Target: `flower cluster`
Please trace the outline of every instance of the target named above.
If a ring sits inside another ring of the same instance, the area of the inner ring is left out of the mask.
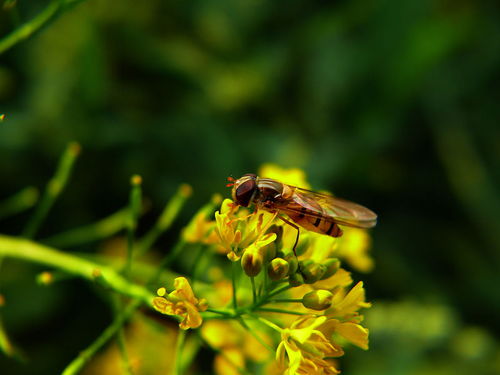
[[[202,316],[208,320],[203,326],[202,335],[210,346],[224,355],[217,360],[216,373],[229,373],[220,369],[229,366],[236,370],[248,368],[248,361],[259,362],[251,358],[252,350],[244,349],[244,342],[252,341],[254,345],[269,349],[274,347],[276,362],[280,374],[339,374],[335,358],[343,356],[346,345],[351,344],[368,350],[368,329],[362,326],[363,317],[359,310],[372,306],[365,299],[365,292],[362,281],[355,284],[349,272],[342,268],[343,261],[358,271],[367,272],[373,268],[373,262],[369,255],[370,238],[366,230],[345,228],[343,237],[334,238],[301,229],[298,244],[293,252],[297,234],[297,230],[268,212],[254,211],[240,207],[227,198],[222,203],[213,220],[207,212],[197,214],[184,233],[185,241],[203,244],[216,253],[226,255],[233,265],[232,278],[232,299],[216,295],[228,291],[227,287],[204,292],[212,308]],[[177,279],[176,290],[168,295],[155,298],[155,308],[164,313],[182,316],[181,328],[196,328],[202,324],[201,311],[207,308],[206,301],[196,299],[185,278],[182,282]],[[282,170],[272,165],[266,165],[260,174],[294,185],[309,187],[301,170]],[[217,330],[225,332],[226,339],[221,341],[217,339]],[[227,273],[222,269],[218,274],[222,284]],[[272,344],[273,330],[279,341]],[[234,267],[239,263],[241,267],[239,276]],[[226,301],[224,305],[217,305],[217,301]],[[248,328],[249,321],[253,326],[252,330]],[[253,341],[248,339],[252,332]],[[225,319],[218,322],[212,319]]]

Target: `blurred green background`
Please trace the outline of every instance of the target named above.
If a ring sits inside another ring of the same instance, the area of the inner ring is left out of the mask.
[[[353,275],[364,282],[374,309],[367,312],[367,325],[371,330],[371,348],[367,353],[353,347],[341,362],[344,374],[500,374],[500,217],[500,7],[494,2],[409,0],[303,1],[222,0],[200,1],[87,1],[59,14],[39,32],[0,55],[0,113],[7,117],[0,125],[0,198],[8,197],[28,185],[43,188],[68,141],[78,141],[83,149],[69,184],[42,227],[38,239],[100,219],[127,204],[130,175],[140,173],[151,208],[140,225],[149,225],[181,182],[192,184],[194,195],[171,234],[176,233],[215,191],[227,196],[225,178],[255,171],[265,161],[304,169],[315,189],[326,189],[367,206],[379,214],[379,225],[372,231],[375,272]],[[6,260],[0,272],[1,291],[10,303],[2,309],[8,331],[30,360],[24,365],[0,355],[1,374],[56,374],[107,326],[112,313],[86,282],[73,280],[46,288],[34,284],[34,276],[44,268]],[[50,1],[35,0],[0,9],[0,36],[7,36],[16,26],[37,16]],[[29,216],[29,212],[0,222],[0,233],[18,234]],[[175,240],[175,234],[163,237],[159,247],[166,250]],[[91,244],[77,250],[95,252]]]

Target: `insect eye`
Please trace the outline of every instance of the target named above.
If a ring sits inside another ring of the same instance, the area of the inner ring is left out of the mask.
[[[243,182],[243,183],[237,188],[235,193],[236,203],[239,205],[246,207],[248,206],[256,188],[256,183],[254,179]]]

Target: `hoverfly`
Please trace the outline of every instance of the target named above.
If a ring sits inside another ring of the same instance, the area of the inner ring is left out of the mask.
[[[358,204],[326,194],[320,193],[289,185],[270,178],[261,178],[254,174],[245,174],[240,179],[227,178],[231,182],[227,186],[232,186],[232,199],[238,205],[247,207],[251,204],[255,205],[257,209],[262,209],[274,214],[288,224],[297,229],[297,237],[293,248],[294,252],[299,238],[299,227],[328,236],[337,237],[342,236],[343,232],[339,225],[360,228],[370,228],[375,226],[377,221],[377,215],[369,209]],[[290,220],[280,215],[285,214]]]

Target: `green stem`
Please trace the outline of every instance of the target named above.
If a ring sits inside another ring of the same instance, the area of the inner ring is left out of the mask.
[[[110,340],[141,304],[140,300],[137,299],[130,303],[123,313],[116,317],[112,324],[86,349],[77,356],[66,368],[63,373],[63,375],[74,375],[78,373],[92,356],[103,346]],[[161,274],[161,268],[160,268],[148,282],[153,282],[158,279]],[[147,303],[150,307],[151,305],[153,297],[152,295]],[[169,262],[161,262],[166,264]],[[168,257],[165,257],[166,260]]]
[[[107,327],[99,337],[87,348],[83,351],[63,370],[62,375],[73,375],[77,374],[102,346],[114,336],[122,326],[140,305],[142,302],[137,300],[130,303],[124,311],[120,315],[116,317],[111,325]]]
[[[251,278],[250,276],[252,288],[253,301],[254,306],[255,305],[257,301],[256,289],[254,277],[252,276]]]
[[[84,0],[52,0],[43,11],[37,14],[34,18],[20,26],[2,39],[0,41],[0,54],[1,54],[22,41],[27,39],[49,22],[54,19],[61,12]]]
[[[141,205],[141,186],[142,180],[140,176],[134,175],[131,179],[132,188],[130,193],[129,206],[129,210],[127,230],[127,255],[126,262],[124,270],[124,273],[128,279],[130,277],[132,262],[134,246],[135,237],[135,233],[137,225],[137,218],[138,218]]]
[[[186,335],[186,331],[179,328],[176,346],[175,359],[174,361],[175,365],[174,374],[177,375],[181,375],[182,371],[181,370],[181,364],[182,351],[184,346]]]
[[[257,319],[271,328],[281,333],[284,330],[278,326],[270,321],[262,317],[257,317]]]
[[[294,287],[293,286],[287,285],[284,286],[270,293],[267,297],[268,298],[269,298],[273,297],[290,289]]]
[[[310,314],[293,311],[285,310],[281,309],[269,308],[260,307],[255,310],[257,311],[268,312],[272,312],[285,314],[298,315],[310,315]]]
[[[33,238],[36,234],[40,226],[58,197],[62,192],[70,175],[72,168],[80,151],[80,145],[75,142],[71,142],[67,147],[60,159],[59,164],[54,176],[48,183],[40,201],[33,215],[26,226],[23,232],[23,236],[29,238]]]
[[[153,296],[148,290],[141,286],[130,282],[123,277],[112,268],[95,263],[28,240],[4,235],[0,235],[0,256],[9,257],[53,267],[66,272],[92,281],[96,281],[96,276],[99,275],[99,280],[104,282],[106,286],[121,294],[139,299],[151,307]]]
[[[247,325],[243,318],[241,318],[237,321],[245,328],[258,342],[272,353],[273,353],[276,351],[270,346]]]
[[[192,194],[192,188],[188,185],[184,184],[179,187],[177,192],[166,205],[162,213],[155,224],[151,229],[138,243],[136,251],[136,256],[140,256],[147,252],[160,236],[165,231],[170,228],[170,227],[184,205],[186,201]]]
[[[237,262],[232,262],[232,270],[231,274],[232,278],[232,284],[233,292],[232,296],[233,308],[235,312],[236,312],[238,308],[237,299],[237,289],[236,282],[237,266],[238,268]]]
[[[8,217],[24,211],[32,207],[36,202],[38,198],[39,194],[37,189],[33,187],[28,187],[1,202],[0,203],[0,219]]]
[[[222,315],[229,317],[234,317],[234,315],[233,313],[220,310],[209,308],[207,308],[206,312],[209,312]]]
[[[125,208],[114,213],[109,216],[94,223],[90,224],[74,229],[40,240],[40,242],[56,247],[65,248],[83,244],[102,239],[108,238],[122,230],[126,227],[129,214],[128,208]]]
[[[122,324],[117,332],[117,340],[122,362],[123,371],[125,375],[133,375],[129,359],[124,331]],[[119,295],[114,294],[112,297],[112,302],[114,306],[115,320],[117,316],[118,317],[123,308],[123,304],[121,300]]]
[[[281,299],[269,299],[265,302],[268,303],[301,303],[304,301],[301,299],[296,299],[292,298],[286,299],[287,298],[283,298]]]

